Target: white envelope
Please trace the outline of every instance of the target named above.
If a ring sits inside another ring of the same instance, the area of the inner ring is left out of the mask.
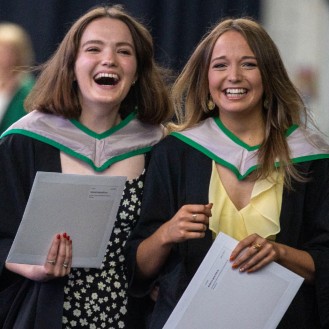
[[[202,328],[211,329],[275,329],[283,316],[302,283],[303,278],[276,263],[272,263],[261,270],[253,273],[242,273],[237,270],[232,269],[232,264],[229,259],[231,252],[238,242],[221,232],[216,239],[165,325],[162,329],[198,329]]]

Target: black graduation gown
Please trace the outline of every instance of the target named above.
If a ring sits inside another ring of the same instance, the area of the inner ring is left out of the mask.
[[[55,329],[62,328],[62,315],[64,292],[64,285],[67,278],[56,279],[46,283],[34,282],[6,270],[4,264],[22,217],[29,195],[35,175],[37,171],[61,172],[61,168],[59,150],[46,144],[22,135],[10,135],[0,140],[0,193],[1,197],[0,218],[0,327],[8,329],[17,328],[21,329],[30,328],[42,329],[40,328]]]
[[[5,269],[4,264],[22,218],[37,171],[56,172],[61,172],[60,151],[50,145],[20,134],[14,134],[0,138],[0,238],[0,328],[7,329],[62,329],[62,319],[64,295],[64,287],[67,281],[67,277],[56,279],[43,283],[30,280]],[[127,328],[134,329],[140,329],[144,327],[140,313],[149,299],[135,301],[132,297],[128,302],[132,305],[129,312]],[[149,151],[145,157],[145,169],[149,160]]]
[[[310,329],[329,328],[329,159],[323,159],[298,164],[298,168],[303,172],[308,173],[309,181],[305,183],[293,182],[293,191],[284,190],[280,218],[281,232],[276,236],[276,241],[310,253],[314,261],[316,269],[314,286],[304,283],[287,311],[278,328],[282,329],[301,328]],[[145,183],[141,215],[140,219],[127,244],[127,264],[129,272],[130,286],[130,292],[138,297],[148,293],[153,282],[140,282],[135,276],[135,260],[137,247],[141,241],[153,233],[160,225],[173,216],[183,204],[207,204],[209,185],[212,167],[212,160],[194,148],[169,135],[152,150],[152,154]],[[208,230],[205,238],[187,241],[174,247],[166,263],[157,279],[160,289],[159,297],[155,305],[151,316],[149,328],[160,329],[166,321],[210,247],[212,242],[212,233]]]

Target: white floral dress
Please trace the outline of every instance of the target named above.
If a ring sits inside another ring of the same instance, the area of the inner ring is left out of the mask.
[[[73,268],[71,272],[67,283],[64,289],[63,328],[114,329],[126,327],[127,309],[127,297],[126,293],[128,285],[126,275],[125,259],[123,254],[123,250],[128,237],[138,218],[139,218],[144,178],[145,172],[140,177],[126,182],[126,184],[120,206],[118,211],[118,215],[101,269],[93,269]]]

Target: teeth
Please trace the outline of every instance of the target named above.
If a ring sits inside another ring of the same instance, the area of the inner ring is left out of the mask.
[[[228,89],[226,90],[226,94],[242,94],[246,93],[246,90],[241,88],[242,89],[235,88],[237,89]]]
[[[119,78],[117,74],[107,73],[100,73],[96,75],[95,78],[96,79],[106,78],[110,78],[116,80],[116,82]]]

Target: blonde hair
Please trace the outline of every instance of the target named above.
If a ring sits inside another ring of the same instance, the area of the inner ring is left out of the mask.
[[[34,52],[32,42],[29,34],[25,30],[24,28],[14,23],[6,22],[2,22],[0,25],[0,42],[13,47],[17,55],[18,61],[15,69],[19,70],[28,68],[34,64]]]
[[[173,98],[178,121],[178,125],[171,125],[169,130],[182,130],[193,126],[206,118],[220,115],[217,106],[214,111],[210,112],[207,107],[207,102],[209,98],[208,70],[214,46],[218,38],[227,31],[236,31],[244,37],[250,48],[256,56],[263,83],[264,92],[263,101],[267,104],[263,108],[263,115],[265,126],[265,138],[258,152],[258,156],[261,166],[257,173],[257,178],[266,178],[273,170],[273,165],[278,159],[280,163],[279,171],[285,176],[285,182],[289,187],[291,177],[302,180],[295,167],[291,164],[289,147],[286,140],[285,133],[293,123],[306,128],[306,121],[311,120],[301,96],[289,78],[276,45],[262,26],[250,18],[240,18],[236,19],[224,19],[205,35],[193,53],[173,86]]]

